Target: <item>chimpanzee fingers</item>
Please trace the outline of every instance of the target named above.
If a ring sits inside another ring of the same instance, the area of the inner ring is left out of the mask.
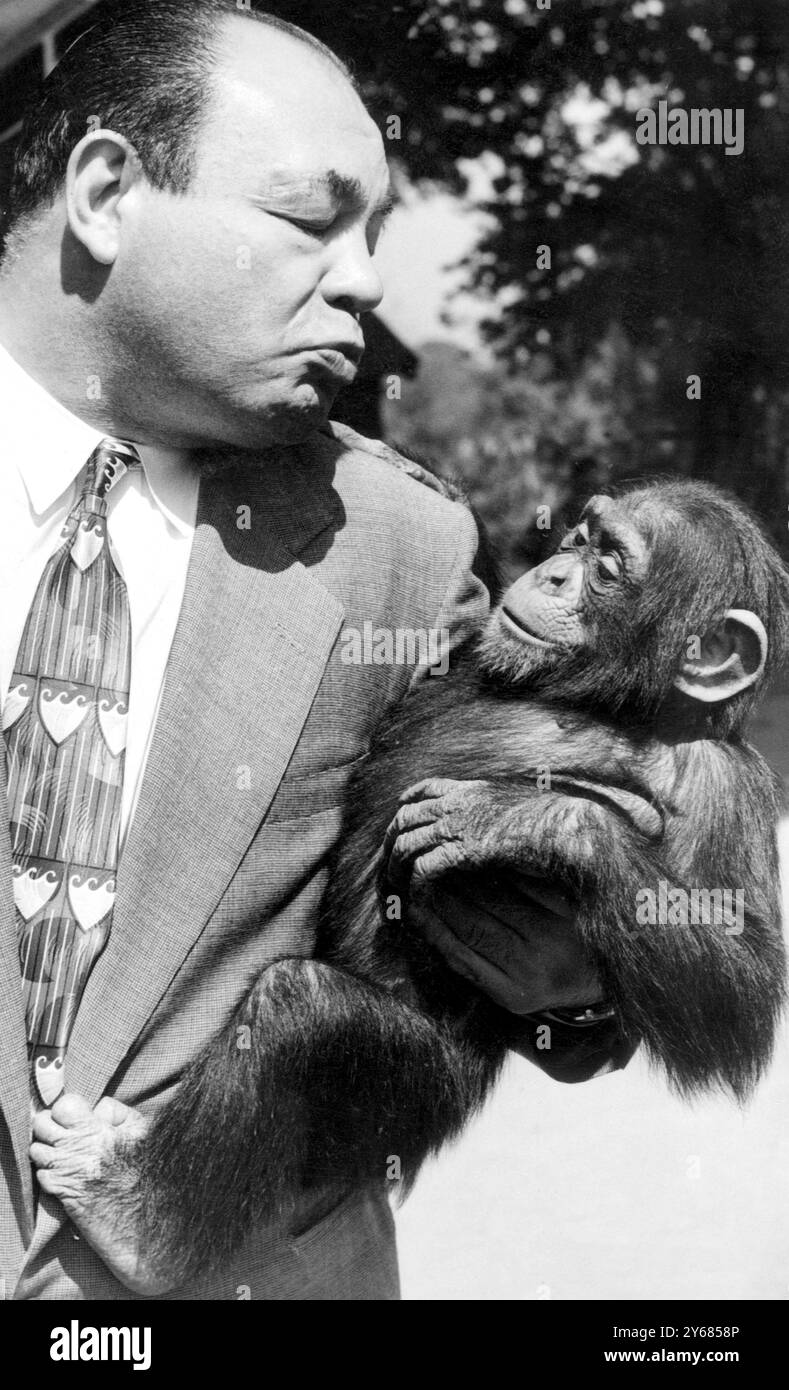
[[[44,1144],[52,1145],[64,1139],[69,1132],[54,1120],[49,1110],[43,1110],[34,1115],[32,1123],[32,1132],[34,1139]]]
[[[469,838],[467,809],[473,805],[476,791],[487,787],[485,783],[432,778],[415,784],[404,793],[403,797],[422,797],[416,800],[405,801],[401,797],[401,804],[385,835],[383,850],[390,880],[396,882],[405,879],[409,870],[423,881],[468,863],[480,852]],[[433,849],[439,851],[439,856],[419,865],[418,874],[413,866]]]
[[[392,841],[405,832],[436,820],[441,813],[443,802],[434,799],[401,805],[387,829],[384,841],[385,848],[388,841]]]
[[[417,856],[413,861],[411,873],[412,883],[416,888],[459,868],[462,864],[464,858],[462,848],[457,842],[445,840]]]
[[[99,1100],[94,1109],[94,1115],[115,1128],[122,1126],[134,1126],[140,1123],[144,1125],[148,1123],[140,1112],[114,1097],[106,1095]]]
[[[433,822],[398,835],[392,846],[389,862],[389,875],[395,882],[414,872],[415,862],[431,850],[443,845],[445,837],[442,833],[440,822]]]
[[[442,808],[441,803],[433,800],[401,806],[384,835],[383,850],[384,861],[388,863],[390,876],[408,861],[408,837],[419,831],[431,827],[440,817]]]
[[[417,801],[421,799],[438,797],[443,796],[445,789],[452,784],[446,779],[430,778],[417,782],[406,789],[399,797],[399,803],[402,807],[406,803]]]
[[[74,1092],[65,1092],[54,1102],[51,1112],[54,1120],[67,1129],[79,1127],[91,1122],[93,1118],[93,1108],[88,1100],[83,1096]]]
[[[29,1147],[29,1156],[34,1167],[46,1169],[54,1166],[56,1159],[56,1151],[53,1145],[40,1142],[33,1142]]]
[[[399,798],[400,805],[411,802],[428,799],[438,799],[445,798],[453,792],[466,792],[473,788],[483,788],[487,785],[479,779],[464,781],[458,779],[438,778],[434,777],[415,783],[404,791]]]

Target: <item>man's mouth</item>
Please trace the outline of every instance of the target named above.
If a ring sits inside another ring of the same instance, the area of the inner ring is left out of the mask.
[[[339,377],[344,381],[352,381],[356,376],[364,349],[364,343],[352,342],[342,342],[338,343],[318,343],[313,347],[307,347],[308,356],[314,357],[335,377]]]

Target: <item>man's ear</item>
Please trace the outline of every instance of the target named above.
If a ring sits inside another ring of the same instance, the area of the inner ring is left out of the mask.
[[[702,637],[698,655],[686,658],[674,682],[675,686],[686,695],[702,702],[715,702],[725,700],[754,684],[762,676],[767,656],[768,644],[767,633],[760,619],[749,610],[727,610],[719,622]]]
[[[134,148],[125,138],[110,130],[98,129],[85,135],[74,148],[69,159],[66,176],[66,197],[69,225],[73,234],[84,246],[95,261],[103,265],[112,265],[117,255],[120,242],[120,217],[119,206],[122,198],[140,174],[140,161]]]

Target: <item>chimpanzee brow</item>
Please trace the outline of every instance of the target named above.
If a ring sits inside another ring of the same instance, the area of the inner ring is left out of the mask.
[[[590,505],[584,511],[581,521],[600,526],[599,537],[600,544],[605,547],[621,550],[629,554],[633,552],[632,540],[625,531],[621,531],[611,528],[610,523],[602,523],[602,513],[596,508]]]
[[[600,532],[600,541],[603,546],[628,550],[630,548],[627,537],[624,534],[615,532],[607,528],[603,528]]]

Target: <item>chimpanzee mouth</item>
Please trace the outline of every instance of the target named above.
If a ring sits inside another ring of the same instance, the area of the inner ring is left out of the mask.
[[[524,624],[504,607],[502,607],[500,616],[502,625],[516,636],[518,640],[542,648],[547,648],[552,645],[527,628]]]

